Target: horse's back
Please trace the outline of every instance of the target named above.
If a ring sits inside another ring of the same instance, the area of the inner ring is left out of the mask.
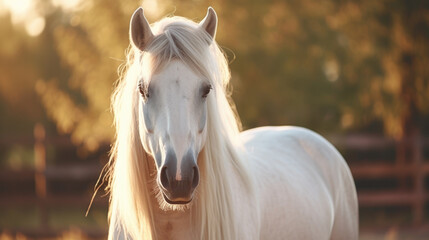
[[[358,223],[357,200],[354,182],[347,164],[335,148],[321,136],[307,129],[296,127],[263,127],[246,131],[241,134],[249,158],[248,165],[252,175],[256,180],[261,218],[261,239],[357,239],[358,233]]]

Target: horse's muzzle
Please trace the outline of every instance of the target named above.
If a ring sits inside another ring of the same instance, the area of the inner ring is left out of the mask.
[[[181,172],[181,176],[180,180],[177,179],[176,174],[176,159],[174,153],[167,154],[167,157],[165,162],[161,169],[159,179],[159,184],[164,197],[165,201],[171,204],[186,204],[192,201],[194,191],[197,186],[199,182],[199,170],[192,155],[191,154],[187,154],[182,161]]]

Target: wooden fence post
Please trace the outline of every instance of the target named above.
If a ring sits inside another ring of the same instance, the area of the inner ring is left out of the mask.
[[[41,218],[40,224],[42,228],[48,228],[48,214],[46,206],[47,191],[45,171],[46,171],[46,151],[45,140],[46,136],[45,129],[43,125],[39,123],[37,123],[34,128],[34,140],[35,138],[34,147],[35,173],[35,188],[37,199],[39,209]]]
[[[414,214],[414,224],[418,225],[422,224],[424,216],[425,191],[424,186],[424,176],[425,174],[423,170],[423,149],[422,144],[423,144],[420,131],[419,132],[417,128],[413,134],[412,145],[412,150],[413,164],[415,164],[415,196],[414,211],[413,216]]]
[[[407,157],[407,153],[408,143],[407,139],[402,138],[396,142],[396,159],[395,163],[397,168],[400,169],[404,169],[407,165],[412,164],[414,163],[412,161],[411,163],[406,161]],[[400,171],[396,174],[398,174],[398,186],[401,191],[403,191],[407,189],[407,174],[401,171]]]

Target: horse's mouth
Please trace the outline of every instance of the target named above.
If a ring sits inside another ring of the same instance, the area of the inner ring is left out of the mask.
[[[173,205],[178,204],[183,205],[187,204],[191,202],[193,198],[192,197],[188,200],[181,199],[175,200],[171,200],[163,193],[162,193],[164,200],[168,203]]]

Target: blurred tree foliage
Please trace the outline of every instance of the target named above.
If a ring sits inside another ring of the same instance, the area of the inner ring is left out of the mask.
[[[0,79],[0,130],[4,135],[21,134],[25,131],[32,131],[32,124],[27,120],[32,119],[40,118],[42,114],[40,112],[42,108],[40,104],[28,99],[38,99],[34,91],[34,82],[42,73],[41,66],[35,62],[36,58],[42,56],[41,50],[33,48],[38,43],[27,37],[25,32],[20,29],[15,30],[8,15],[0,18]]]
[[[100,143],[109,141],[113,137],[112,120],[109,110],[110,96],[113,90],[113,83],[118,77],[117,68],[124,58],[124,52],[128,44],[128,16],[137,6],[130,1],[112,1],[98,1],[86,2],[81,11],[71,13],[65,16],[64,22],[53,29],[53,36],[57,52],[61,59],[61,63],[68,68],[71,74],[67,79],[54,79],[47,81],[40,81],[37,86],[37,90],[41,97],[48,113],[55,121],[60,131],[72,134],[72,140],[78,143],[82,143],[90,150],[96,150]]]
[[[397,138],[408,137],[413,129],[419,131],[423,127],[428,127],[429,102],[429,2],[420,0],[414,1],[401,0],[391,1],[386,0],[376,1],[367,1],[347,1],[337,5],[335,15],[327,19],[331,28],[344,34],[348,57],[347,61],[343,63],[342,72],[348,88],[354,88],[351,96],[355,96],[357,101],[349,101],[345,114],[352,116],[358,122],[366,122],[376,119],[383,119],[384,128],[387,133]]]
[[[217,40],[230,60],[235,101],[245,128],[267,125],[299,125],[326,132],[338,131],[363,130],[376,123],[384,127],[385,132],[395,137],[401,137],[407,134],[407,126],[425,127],[429,112],[429,72],[428,68],[429,16],[428,1],[385,0],[375,1],[305,0],[205,1],[143,0],[143,6],[146,14],[151,23],[167,15],[180,15],[198,21],[204,17],[207,7],[212,4],[219,16],[219,24]],[[11,92],[13,78],[27,79],[18,85],[32,84],[37,79],[36,89],[49,117],[55,121],[60,132],[71,133],[73,141],[94,151],[100,143],[110,141],[113,135],[112,120],[109,110],[110,95],[118,75],[117,70],[125,58],[125,51],[128,46],[128,26],[130,17],[141,1],[86,0],[78,10],[70,11],[53,10],[45,11],[48,24],[40,38],[39,51],[27,45],[27,48],[15,47],[26,40],[22,33],[14,34],[14,40],[1,36],[9,45],[2,44],[2,66],[8,74],[2,76],[0,95],[11,104],[31,93],[31,89]],[[27,71],[18,71],[19,66]]]

